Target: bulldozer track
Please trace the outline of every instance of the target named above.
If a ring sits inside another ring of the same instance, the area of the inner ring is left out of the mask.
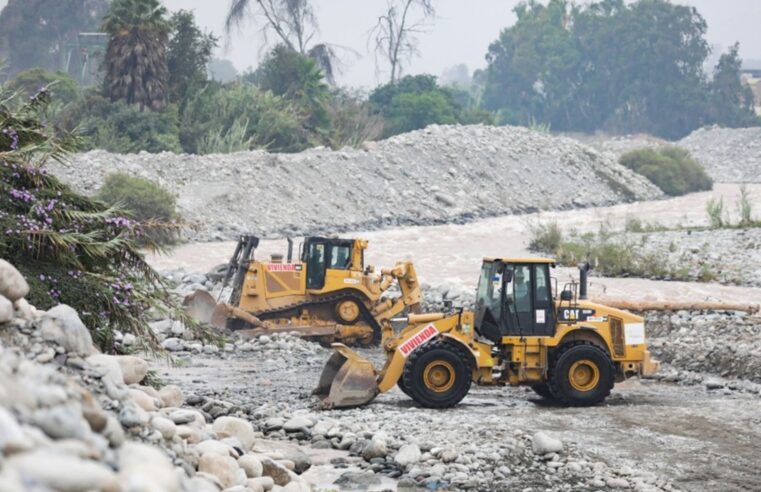
[[[380,343],[382,335],[381,327],[365,304],[362,298],[354,293],[350,290],[343,290],[311,301],[305,302],[294,303],[280,308],[252,314],[263,320],[267,320],[276,319],[282,317],[291,311],[312,306],[323,306],[327,304],[335,304],[341,301],[350,300],[356,301],[361,313],[361,319],[372,327],[373,335],[372,345],[376,346]]]

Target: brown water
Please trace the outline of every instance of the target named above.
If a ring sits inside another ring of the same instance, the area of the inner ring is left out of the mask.
[[[372,231],[359,231],[345,235],[370,239],[370,247],[366,254],[366,263],[378,266],[390,266],[399,259],[413,259],[421,280],[434,285],[449,283],[474,288],[483,256],[522,256],[533,255],[527,249],[531,224],[556,220],[563,230],[575,229],[581,233],[596,231],[602,226],[622,230],[627,220],[634,218],[666,226],[704,226],[709,223],[705,209],[707,200],[723,198],[725,207],[732,220],[737,220],[736,204],[741,189],[738,184],[718,184],[713,191],[657,201],[623,204],[607,207],[496,217],[459,225],[415,226]],[[687,301],[712,300],[754,303],[761,301],[761,289],[685,282],[673,282],[618,278],[593,278],[589,292],[632,298],[655,300],[664,298]],[[191,243],[176,248],[167,256],[149,255],[149,261],[160,270],[179,268],[202,273],[219,264],[227,262],[235,246],[233,242]],[[263,240],[257,252],[260,258],[276,252],[285,253],[285,240]],[[751,184],[748,189],[755,210],[761,209],[761,184]],[[575,272],[571,269],[559,268],[555,274],[561,283]]]

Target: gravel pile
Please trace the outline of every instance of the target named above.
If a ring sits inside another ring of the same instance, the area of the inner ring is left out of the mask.
[[[722,229],[695,231],[681,230],[623,234],[612,240],[625,244],[636,245],[636,251],[662,261],[666,271],[671,272],[678,280],[719,282],[724,285],[735,285],[751,287],[761,287],[761,227],[748,229]]]
[[[761,183],[761,128],[747,128],[733,129],[714,126],[701,128],[679,141],[671,142],[648,135],[626,135],[622,136],[573,134],[572,137],[595,148],[609,158],[615,160],[627,152],[646,147],[659,147],[665,145],[675,145],[689,151],[705,168],[714,181],[721,183]]]
[[[261,151],[205,156],[162,154],[117,155],[98,151],[73,156],[70,166],[51,165],[51,171],[86,195],[96,192],[108,172],[121,171],[156,180],[178,196],[178,204],[184,217],[199,226],[193,237],[200,240],[231,238],[243,232],[253,232],[261,236],[311,234],[381,227],[385,225],[449,223],[509,213],[607,205],[635,199],[648,200],[663,196],[651,183],[577,141],[516,127],[475,126],[433,126],[383,141],[364,144],[366,148],[335,151],[319,148],[296,154],[271,154]]]
[[[740,313],[700,312],[679,311],[675,313],[652,313],[647,316],[647,334],[650,349],[658,359],[671,365],[676,371],[666,371],[658,376],[673,381],[704,382],[711,390],[732,386],[746,386],[755,392],[761,394],[761,319]],[[710,376],[715,376],[729,380],[745,380],[731,383]],[[696,378],[695,373],[704,374]]]
[[[734,129],[722,128],[714,126],[699,129],[680,141],[678,145],[690,151],[705,167],[716,182],[761,182],[761,128]]]

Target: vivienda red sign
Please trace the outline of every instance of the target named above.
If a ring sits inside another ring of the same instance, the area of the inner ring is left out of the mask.
[[[398,347],[402,355],[406,358],[411,353],[418,348],[436,336],[439,332],[433,324],[430,324],[424,328],[411,338]]]
[[[269,263],[267,266],[267,270],[270,272],[291,272],[296,271],[296,264]]]

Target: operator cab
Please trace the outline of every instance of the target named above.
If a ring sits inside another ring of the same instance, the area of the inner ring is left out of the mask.
[[[542,258],[520,258],[514,259],[484,258],[476,298],[476,312],[475,327],[481,335],[497,343],[505,336],[554,336],[556,327],[556,323],[549,269],[554,266],[554,260]]]
[[[301,260],[306,266],[307,273],[306,288],[316,290],[324,289],[326,274],[327,269],[338,270],[350,270],[363,271],[364,257],[363,253],[367,242],[357,240],[333,238],[310,237],[305,239],[303,247]]]

